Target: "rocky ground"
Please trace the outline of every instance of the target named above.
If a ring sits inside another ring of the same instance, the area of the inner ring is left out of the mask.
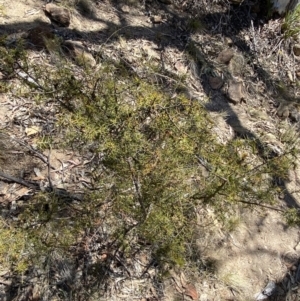
[[[190,0],[125,2],[94,1],[88,9],[81,6],[71,10],[69,27],[52,27],[42,8],[45,3],[41,1],[21,0],[17,2],[0,0],[0,32],[10,45],[22,38],[26,41],[31,60],[39,64],[49,57],[43,36],[61,38],[71,57],[75,60],[79,56],[96,69],[100,58],[121,58],[128,67],[142,77],[149,63],[163,68],[169,76],[151,71],[158,82],[172,81],[173,76],[185,77],[185,91],[189,97],[199,100],[207,109],[215,122],[214,131],[223,144],[237,136],[258,138],[277,154],[281,154],[285,149],[288,134],[297,144],[300,118],[299,103],[300,55],[296,40],[284,37],[281,29],[282,19],[277,18],[266,19],[264,6],[249,0],[235,6],[231,1]],[[268,300],[300,300],[300,269],[299,265],[300,247],[299,229],[287,227],[282,220],[280,212],[266,209],[257,211],[243,210],[238,217],[240,225],[229,234],[224,232],[216,225],[208,231],[199,229],[198,250],[205,267],[214,266],[213,274],[209,269],[190,272],[188,267],[183,271],[173,271],[167,280],[157,280],[155,267],[147,268],[147,274],[143,273],[143,267],[148,264],[147,255],[140,254],[137,263],[131,265],[130,276],[117,267],[112,267],[112,276],[100,300],[267,300],[266,295],[259,295],[269,282],[278,289]],[[1,140],[5,142],[6,154],[5,163],[0,171],[0,194],[2,215],[12,214],[37,190],[43,190],[50,182],[54,188],[70,191],[78,198],[90,182],[87,167],[93,158],[92,153],[82,157],[75,150],[67,152],[61,149],[38,152],[36,134],[45,131],[51,132],[55,126],[55,104],[40,105],[9,93],[0,95],[0,126],[7,131]],[[0,286],[3,300],[48,300],[39,298],[43,285],[39,282],[42,278],[38,273],[33,276],[33,280],[13,278],[9,270],[2,268],[0,272]],[[280,196],[280,209],[289,206],[300,207],[299,183],[300,172],[298,167],[290,171],[290,180],[280,184],[284,186],[284,194]],[[27,75],[19,73],[15,85]],[[99,256],[95,247],[90,256]],[[199,212],[199,219],[203,213],[209,216],[210,212]],[[59,300],[52,296],[49,300]]]

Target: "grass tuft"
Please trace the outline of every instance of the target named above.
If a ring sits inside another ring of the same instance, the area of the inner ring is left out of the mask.
[[[298,37],[300,33],[300,5],[298,5],[295,9],[287,13],[286,17],[285,15],[284,21],[282,25],[282,29],[284,33],[285,38],[294,38],[294,39]]]

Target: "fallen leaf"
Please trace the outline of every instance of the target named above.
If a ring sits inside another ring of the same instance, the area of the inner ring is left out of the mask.
[[[198,298],[198,293],[194,285],[190,284],[189,284],[185,286],[185,290],[184,294],[192,298],[192,300],[197,300]]]
[[[28,194],[31,189],[30,189],[26,187],[22,187],[16,191],[15,192],[16,196],[17,194],[17,198],[19,198],[25,195],[29,195]]]
[[[40,132],[41,131],[40,127],[36,126],[31,126],[33,127],[29,127],[25,129],[25,132],[27,136],[31,136],[36,134]]]
[[[40,170],[41,169],[35,168],[34,167],[34,172],[36,176],[37,177],[34,177],[31,179],[36,181],[45,179],[45,178],[42,174]]]

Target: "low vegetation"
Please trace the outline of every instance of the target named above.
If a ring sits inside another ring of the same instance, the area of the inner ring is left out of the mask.
[[[291,37],[292,38],[297,38],[300,32],[300,5],[298,5],[295,9],[287,13],[287,14],[282,25],[282,29],[284,33],[284,36],[287,38]]]
[[[0,263],[10,266],[17,272],[23,272],[31,266],[44,264],[46,255],[54,251],[72,256],[72,251],[85,231],[94,231],[100,227],[106,230],[105,239],[111,250],[121,250],[125,257],[129,257],[138,250],[147,248],[153,259],[163,270],[172,266],[183,266],[190,258],[188,245],[193,243],[199,208],[210,208],[218,221],[226,230],[232,230],[236,225],[236,216],[241,206],[274,206],[280,189],[277,184],[277,179],[285,179],[296,155],[295,145],[291,138],[286,144],[286,148],[281,154],[277,154],[254,138],[237,137],[233,140],[221,143],[213,133],[214,122],[200,101],[189,99],[182,91],[182,82],[176,82],[164,90],[150,74],[141,77],[121,61],[100,61],[96,70],[77,67],[62,57],[46,69],[43,65],[31,64],[22,45],[10,50],[3,44],[0,49],[1,57],[1,71],[8,77],[14,77],[18,69],[31,76],[32,82],[25,78],[18,89],[9,85],[5,87],[11,93],[43,103],[55,103],[57,118],[57,136],[39,145],[55,147],[59,145],[77,150],[83,154],[92,153],[95,159],[89,163],[87,173],[91,179],[92,187],[86,190],[82,201],[74,201],[71,196],[60,196],[52,191],[35,194],[23,207],[17,219],[1,220],[0,247]],[[199,24],[191,24],[197,29]]]

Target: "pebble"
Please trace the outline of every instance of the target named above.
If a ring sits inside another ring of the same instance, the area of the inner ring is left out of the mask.
[[[288,118],[290,113],[289,108],[286,104],[282,103],[281,103],[278,108],[277,111],[277,115],[280,117],[284,118]]]
[[[228,64],[233,57],[234,55],[234,51],[231,49],[226,49],[222,51],[221,51],[218,56],[217,60],[221,63],[226,64]]]
[[[300,120],[300,115],[297,109],[295,108],[293,108],[290,112],[289,116],[290,116],[291,121],[295,122],[299,122]]]
[[[295,44],[293,48],[293,53],[294,51],[295,56],[300,56],[300,44]]]

